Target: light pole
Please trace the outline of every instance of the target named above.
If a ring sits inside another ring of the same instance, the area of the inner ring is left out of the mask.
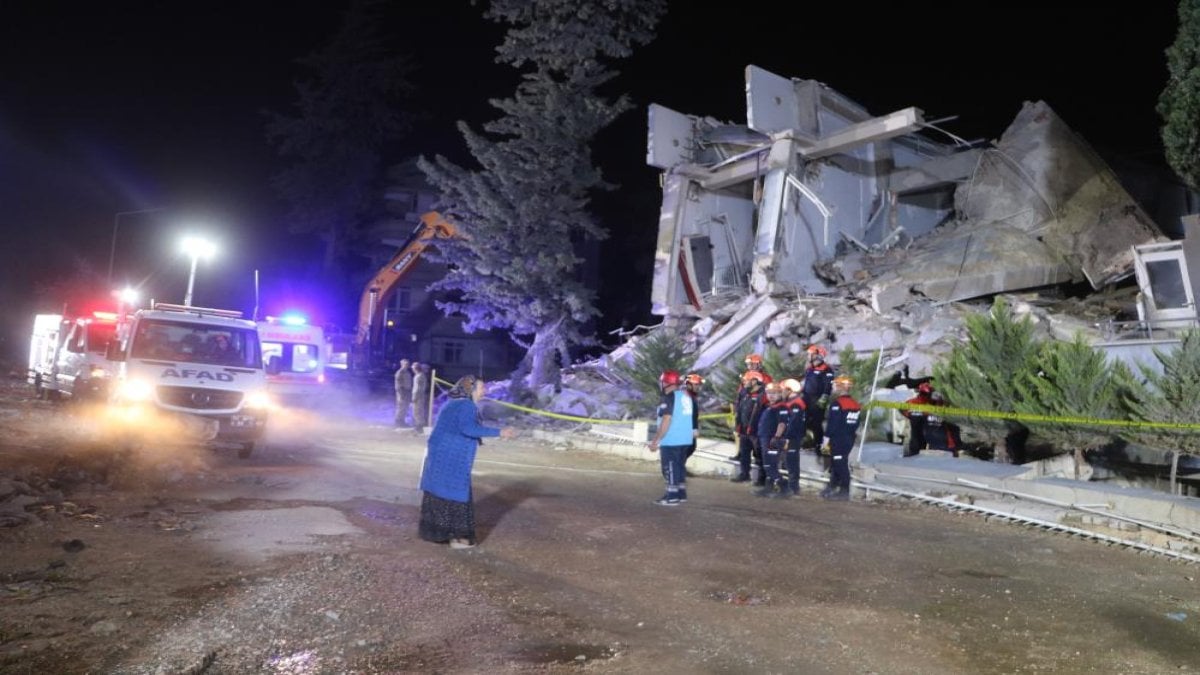
[[[118,229],[121,221],[122,216],[161,212],[168,210],[165,208],[153,208],[147,209],[121,212],[117,212],[114,217],[114,224],[113,228],[110,252],[110,258],[108,268],[107,283],[111,287],[114,267],[115,253]]]
[[[195,275],[198,261],[202,256],[206,259],[210,258],[216,253],[216,245],[210,241],[197,237],[186,237],[182,243],[183,252],[190,257],[190,269],[186,293],[184,301],[184,306],[191,306],[192,301]]]

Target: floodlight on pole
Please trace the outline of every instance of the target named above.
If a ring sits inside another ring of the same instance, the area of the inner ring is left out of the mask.
[[[198,237],[191,236],[185,238],[182,243],[182,251],[190,257],[190,269],[186,293],[184,301],[184,306],[191,306],[192,302],[195,275],[198,261],[201,257],[209,260],[216,252],[216,245],[211,241]]]

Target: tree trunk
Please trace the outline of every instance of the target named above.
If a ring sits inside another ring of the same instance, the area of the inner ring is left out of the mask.
[[[1073,451],[1074,467],[1074,477],[1077,481],[1081,479],[1083,471],[1084,457],[1084,453],[1083,449],[1077,448]]]
[[[993,451],[994,449],[993,462],[1007,464],[1011,461],[1007,446],[1007,439],[1001,439],[993,443]]]
[[[556,379],[551,372],[557,367],[555,357],[557,352],[556,345],[555,326],[543,328],[536,333],[529,352],[530,366],[530,388],[535,389],[545,384],[553,383]]]

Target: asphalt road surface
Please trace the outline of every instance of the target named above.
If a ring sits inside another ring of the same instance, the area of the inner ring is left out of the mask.
[[[134,459],[111,461],[87,414],[27,399],[12,385],[0,407],[0,471],[33,482],[69,467],[87,478],[58,482],[71,508],[41,505],[37,523],[0,530],[0,672],[386,673],[403,672],[843,673],[1200,672],[1200,599],[1194,566],[900,501],[829,503],[809,492],[788,500],[756,498],[748,487],[713,478],[690,478],[688,503],[675,507],[656,506],[663,487],[657,465],[522,440],[487,440],[477,460],[474,487],[481,545],[462,552],[416,538],[423,439],[388,427],[385,401],[361,401],[337,414],[289,411],[272,418],[272,440],[247,461],[228,449],[203,449],[163,442]]]

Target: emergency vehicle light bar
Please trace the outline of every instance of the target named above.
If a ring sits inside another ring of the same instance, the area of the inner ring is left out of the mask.
[[[243,318],[243,312],[236,310],[227,310],[211,308],[207,308],[183,305],[155,302],[152,308],[156,310],[170,311],[188,313],[193,313],[199,315],[208,315],[232,318]]]

